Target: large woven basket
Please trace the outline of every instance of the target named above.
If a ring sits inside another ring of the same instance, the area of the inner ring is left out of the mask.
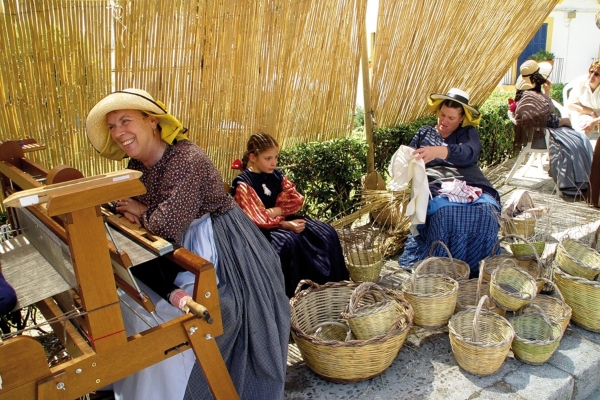
[[[575,277],[565,272],[560,268],[555,265],[554,272],[554,278],[557,286],[564,297],[565,301],[572,309],[572,314],[571,321],[585,329],[595,332],[600,332],[600,282],[594,281],[579,277]]]
[[[561,326],[563,334],[565,332],[571,319],[572,313],[572,309],[566,302],[560,290],[553,281],[545,279],[545,284],[553,289],[540,295],[539,294],[532,300],[530,304],[521,310],[526,311],[533,305],[540,307],[549,317],[557,321]]]
[[[317,326],[323,322],[338,321],[349,302],[352,294],[359,284],[347,281],[337,282],[320,285],[308,280],[303,280],[299,284],[294,297],[290,298],[291,310],[291,324],[292,336],[307,366],[313,371],[325,379],[335,382],[357,382],[375,377],[387,369],[401,349],[413,320],[412,308],[399,292],[383,288],[388,298],[393,299],[398,309],[398,317],[387,334],[366,340],[325,340],[312,334]],[[306,284],[310,287],[302,290]]]
[[[528,304],[536,297],[538,289],[535,280],[526,272],[517,267],[513,260],[506,260],[503,264],[494,270],[490,282],[490,294],[494,301],[502,308],[511,311],[515,311]]]
[[[354,282],[374,282],[378,280],[383,266],[383,255],[379,250],[373,249],[357,249],[349,252],[347,257],[346,262],[350,277]]]
[[[429,262],[434,262],[428,258],[419,264],[413,273],[411,279],[406,281],[403,286],[403,293],[407,301],[411,304],[414,311],[414,323],[420,327],[433,329],[438,328],[446,325],[453,313],[456,305],[458,286],[457,281],[445,275],[435,274],[421,275],[421,270],[426,268]]]
[[[489,283],[483,281],[483,275],[481,267],[479,273],[479,277],[459,282],[456,307],[455,308],[455,313],[465,310],[471,307],[476,307],[481,297],[485,295],[489,297],[484,304],[484,309],[494,312],[504,317],[507,311],[501,308],[491,299],[489,291]]]
[[[562,338],[563,331],[559,323],[555,320],[550,318],[540,307],[533,305],[526,311],[510,319],[510,322],[515,332],[515,336],[512,342],[512,349],[516,358],[528,364],[541,365],[548,361],[558,347]]]
[[[397,318],[398,309],[395,302],[387,297],[382,287],[372,282],[363,282],[353,292],[346,310],[343,315],[357,339],[362,340],[367,340],[373,337],[384,335],[388,332]]]
[[[600,254],[594,249],[585,245],[578,241],[573,239],[568,238],[561,241],[557,247],[555,259],[561,269],[570,275],[585,278],[593,281],[600,273]]]
[[[430,248],[428,262],[421,271],[422,274],[436,274],[445,275],[450,277],[457,281],[461,281],[469,279],[470,273],[470,267],[466,262],[459,260],[453,258],[447,246],[441,241],[435,241]],[[448,257],[433,257],[432,255],[434,250],[437,245],[442,246],[445,250]],[[422,261],[420,261],[414,266],[415,270]]]
[[[487,299],[487,296],[482,296],[476,308],[469,308],[454,315],[448,323],[450,341],[453,353],[458,365],[469,373],[482,376],[489,375],[497,371],[508,355],[514,335],[514,330],[508,321],[503,317],[493,312],[483,309],[483,305]]]

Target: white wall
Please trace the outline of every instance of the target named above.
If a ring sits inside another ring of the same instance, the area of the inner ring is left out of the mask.
[[[564,58],[562,81],[566,83],[587,72],[593,58],[598,58],[600,42],[600,30],[596,25],[595,20],[596,14],[600,8],[599,0],[564,0],[561,4],[557,5],[549,17],[553,19],[551,42],[551,50],[557,58]],[[574,18],[569,18],[570,11]]]

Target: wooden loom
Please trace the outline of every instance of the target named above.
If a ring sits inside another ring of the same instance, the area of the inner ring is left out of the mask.
[[[173,262],[195,274],[194,299],[206,307],[214,322],[209,324],[207,320],[186,314],[130,337],[126,337],[112,265],[118,264],[127,269],[131,263],[126,253],[119,251],[107,240],[104,221],[107,213],[99,206],[115,200],[145,193],[145,187],[139,180],[140,172],[129,170],[88,178],[80,178],[81,174],[71,168],[56,168],[49,172],[42,167],[26,159],[19,142],[4,142],[0,147],[0,178],[7,207],[26,208],[56,235],[67,243],[77,283],[74,296],[66,296],[75,300],[79,315],[66,321],[50,323],[58,338],[67,338],[64,344],[72,359],[49,368],[42,345],[30,336],[16,336],[0,342],[0,399],[76,399],[187,349],[192,348],[206,377],[215,399],[237,399],[238,397],[215,340],[223,332],[215,272],[212,264],[182,247],[161,256],[165,262]],[[57,295],[36,303],[47,320],[59,321],[65,310],[74,305],[65,304],[65,296]],[[130,226],[122,229],[129,235],[136,236],[140,245],[149,242],[150,235]],[[149,311],[154,309],[147,299],[138,298],[137,301]],[[111,217],[113,225],[120,223],[117,217]],[[118,286],[126,288],[128,282],[120,281]],[[39,182],[44,180],[51,184],[44,186]]]

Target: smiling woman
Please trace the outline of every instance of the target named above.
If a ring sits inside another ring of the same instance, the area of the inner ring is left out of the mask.
[[[89,140],[101,156],[115,160],[130,157],[128,168],[143,172],[141,179],[148,193],[118,201],[116,210],[132,221],[140,224],[152,233],[186,248],[213,263],[216,271],[224,332],[216,340],[240,399],[279,399],[283,397],[290,323],[289,303],[284,290],[283,279],[278,256],[264,236],[223,189],[223,180],[217,169],[204,151],[187,138],[181,122],[167,112],[166,107],[143,90],[128,89],[107,95],[89,113],[85,127]],[[189,392],[193,398],[212,398],[207,383],[197,362],[192,369],[184,361],[175,365],[162,362],[114,384],[116,399],[182,399]],[[168,304],[157,305],[156,310],[168,309],[173,314],[187,310],[191,296],[179,287],[193,287],[194,276],[172,264],[159,263],[154,269],[137,269],[134,274]],[[126,325],[127,333],[132,335],[135,328]],[[133,313],[127,308],[121,307],[124,315]],[[133,315],[124,322],[136,319]]]

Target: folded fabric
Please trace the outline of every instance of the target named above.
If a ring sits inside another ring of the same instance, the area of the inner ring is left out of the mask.
[[[443,182],[440,190],[438,190],[438,194],[443,197],[447,197],[451,202],[462,203],[468,203],[472,202],[476,200],[480,197],[482,193],[482,189],[475,187],[469,186],[463,180],[454,179],[453,181],[447,182]]]
[[[392,178],[389,184],[390,189],[395,191],[406,189],[411,183],[411,199],[406,208],[405,215],[411,218],[410,232],[415,236],[419,234],[417,226],[425,222],[427,213],[427,206],[430,195],[424,161],[415,159],[413,155],[414,149],[410,147],[402,145],[394,154],[391,159],[388,169],[388,173]]]

